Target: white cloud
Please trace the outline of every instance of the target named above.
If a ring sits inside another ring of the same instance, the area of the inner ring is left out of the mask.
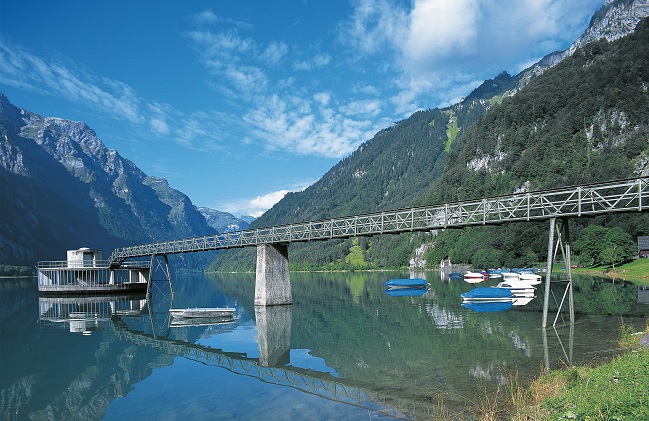
[[[340,26],[339,40],[350,47],[354,56],[370,56],[377,60],[376,68],[392,69],[396,75],[394,82],[399,91],[391,97],[399,112],[413,112],[419,103],[432,97],[453,99],[469,93],[464,91],[461,95],[444,93],[460,86],[472,86],[470,82],[493,77],[504,69],[514,73],[521,69],[522,64],[561,48],[565,48],[584,30],[593,11],[602,4],[602,0],[523,0],[515,2],[504,0],[414,0],[410,3],[394,0],[355,0],[353,4],[353,12],[347,21]]]
[[[478,0],[456,0],[452,1],[438,0],[416,0],[410,14],[408,32],[403,49],[405,60],[409,67],[432,63],[436,58],[451,55],[457,57],[472,53],[476,47],[477,28],[476,23],[479,13]]]
[[[128,85],[117,81],[95,76],[80,68],[74,68],[71,64],[59,59],[43,59],[23,50],[15,48],[0,41],[0,82],[45,94],[60,96],[76,103],[82,103],[94,109],[119,119],[124,119],[132,123],[141,123],[146,120],[141,113],[141,100]]]
[[[155,117],[150,120],[150,124],[153,130],[158,133],[164,135],[168,133],[169,133],[169,127],[167,123],[163,120],[160,118]]]
[[[252,216],[256,218],[260,216],[283,198],[289,191],[287,190],[280,190],[278,191],[269,193],[265,195],[256,197],[251,199],[243,199],[217,204],[214,208],[239,216]]]
[[[314,100],[322,106],[326,107],[329,103],[331,99],[331,94],[326,92],[318,92],[313,95]]]
[[[260,59],[274,65],[280,63],[285,56],[288,52],[288,46],[283,42],[271,41],[269,44],[260,56]]]
[[[350,118],[345,114],[328,107],[321,107],[317,113],[312,112],[312,107],[308,101],[296,96],[285,98],[273,95],[260,101],[257,107],[246,114],[243,119],[257,139],[263,142],[264,147],[270,150],[282,150],[297,154],[305,155],[314,154],[326,157],[341,158],[352,152],[364,141],[368,139],[381,128],[368,120],[357,120]]]
[[[295,62],[293,66],[294,70],[305,71],[310,71],[316,69],[321,68],[327,65],[331,62],[331,56],[327,54],[319,54],[308,60],[303,60]]]
[[[242,198],[237,200],[216,204],[213,208],[239,216],[244,216],[249,215],[254,217],[258,217],[271,208],[278,202],[288,193],[301,191],[305,189],[315,182],[315,180],[297,184],[288,188],[275,191],[262,195],[257,196],[253,198]]]

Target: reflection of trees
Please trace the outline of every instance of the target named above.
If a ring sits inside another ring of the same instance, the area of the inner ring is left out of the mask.
[[[575,290],[574,298],[575,302],[575,310],[580,313],[595,314],[641,316],[645,314],[640,306],[637,302],[637,289],[634,284],[622,281],[613,281],[587,276],[576,277],[573,281]]]

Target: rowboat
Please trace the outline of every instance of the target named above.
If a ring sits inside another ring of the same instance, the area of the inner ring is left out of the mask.
[[[430,284],[425,280],[421,278],[396,278],[388,280],[384,283],[385,287],[389,289],[410,288],[427,288]]]
[[[214,318],[233,317],[233,313],[235,312],[235,308],[185,308],[183,309],[170,309],[169,311],[174,318]]]

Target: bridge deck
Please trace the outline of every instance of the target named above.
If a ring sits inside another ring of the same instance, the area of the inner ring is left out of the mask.
[[[445,228],[458,228],[475,225],[497,225],[510,222],[540,220],[547,220],[552,218],[580,217],[623,212],[646,211],[649,194],[649,176],[633,179],[494,197],[477,200],[418,207],[284,225],[268,227],[126,247],[114,250],[109,259],[111,267],[119,266],[126,258],[214,250],[269,244],[298,242],[415,231],[426,231]]]

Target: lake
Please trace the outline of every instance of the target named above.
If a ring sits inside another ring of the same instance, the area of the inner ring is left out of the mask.
[[[155,282],[149,302],[142,296],[54,298],[39,296],[35,280],[0,280],[0,411],[2,420],[116,420],[127,419],[190,420],[238,419],[311,419],[324,420],[431,419],[442,410],[470,419],[486,395],[504,391],[515,374],[524,385],[548,366],[552,368],[601,360],[615,355],[622,322],[642,331],[649,313],[649,291],[629,283],[605,281],[587,277],[575,277],[576,324],[569,326],[566,304],[555,329],[542,330],[543,285],[529,304],[500,312],[477,312],[461,306],[460,294],[475,287],[461,280],[442,280],[438,271],[415,274],[430,281],[430,289],[421,296],[392,296],[384,292],[383,282],[394,277],[408,277],[409,273],[353,272],[349,273],[291,273],[293,306],[254,307],[254,274],[214,274],[178,273],[173,275],[173,295],[165,282]],[[234,322],[177,326],[169,318],[169,307],[235,307]],[[549,319],[551,326],[565,285],[557,282],[553,287]]]

